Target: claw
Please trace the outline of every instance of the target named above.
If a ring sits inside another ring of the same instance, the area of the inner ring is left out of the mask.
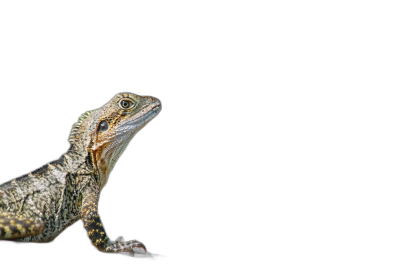
[[[143,246],[139,246],[141,247],[134,247],[129,250],[130,251],[125,252],[131,255],[131,256],[138,257],[153,257],[151,253],[147,252],[146,248]]]
[[[140,249],[140,248],[144,250],[145,251],[147,251],[147,249],[146,245],[141,242],[135,242],[134,245],[135,247],[133,248],[137,248]]]

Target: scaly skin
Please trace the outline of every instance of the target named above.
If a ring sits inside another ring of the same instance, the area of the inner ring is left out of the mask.
[[[70,149],[57,160],[47,164],[35,171],[0,185],[0,239],[27,242],[47,242],[52,240],[66,228],[81,218],[92,242],[101,252],[145,252],[146,250],[143,244],[135,240],[126,242],[119,238],[114,242],[109,239],[101,222],[98,212],[98,203],[100,191],[106,183],[110,173],[118,159],[134,135],[161,111],[161,103],[157,98],[140,96],[129,93],[119,93],[101,108],[84,113],[72,129],[69,140],[71,144]]]

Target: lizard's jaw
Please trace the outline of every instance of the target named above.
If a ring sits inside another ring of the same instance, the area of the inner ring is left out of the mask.
[[[157,99],[148,97],[153,100],[150,104],[145,107],[143,107],[123,123],[116,128],[112,138],[108,142],[104,143],[93,151],[97,162],[97,166],[100,173],[102,187],[106,183],[109,174],[122,153],[128,145],[130,141],[135,135],[140,130],[155,117],[156,117],[161,110],[161,102]]]
[[[126,122],[125,122],[118,127],[118,131],[121,130],[125,131],[129,129],[129,130],[134,132],[136,133],[155,117],[159,114],[162,108],[161,103],[158,99],[152,98],[154,100],[149,105],[143,108],[134,115]]]

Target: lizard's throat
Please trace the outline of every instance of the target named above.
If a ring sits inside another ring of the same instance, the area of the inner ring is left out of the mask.
[[[100,183],[101,189],[106,184],[109,175],[119,158],[135,135],[160,112],[161,108],[160,103],[156,103],[146,108],[146,111],[147,112],[135,119],[129,121],[117,127],[115,134],[109,135],[108,139],[101,140],[97,140],[97,145],[93,146],[92,149],[95,164],[99,173],[100,179]]]
[[[132,133],[131,135],[127,135],[121,140],[116,141],[105,144],[99,147],[92,151],[93,159],[95,166],[98,171],[99,177],[99,184],[102,189],[107,182],[109,176],[119,158],[126,148],[132,138],[136,134]]]

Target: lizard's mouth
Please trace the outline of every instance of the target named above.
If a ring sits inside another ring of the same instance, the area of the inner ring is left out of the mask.
[[[135,127],[138,131],[142,128],[155,117],[156,117],[161,110],[162,109],[161,102],[157,101],[144,108],[133,116],[131,119],[124,123],[119,126],[122,127],[126,126],[130,127]]]

